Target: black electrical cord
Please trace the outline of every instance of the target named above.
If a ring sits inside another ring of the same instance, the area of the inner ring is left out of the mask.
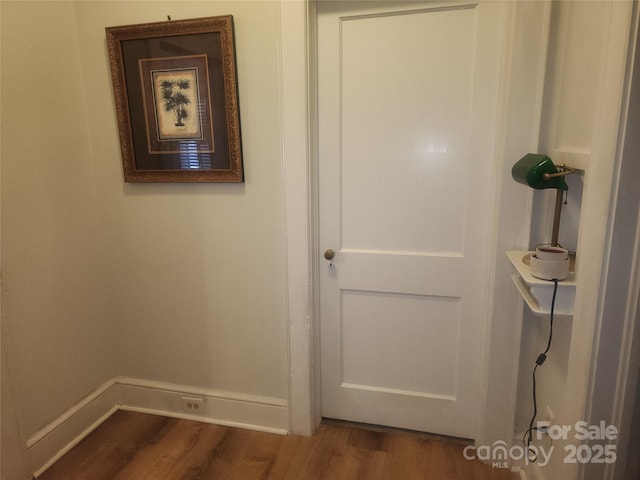
[[[536,377],[537,368],[544,363],[551,346],[553,334],[554,314],[556,297],[558,286],[558,280],[553,278],[554,286],[550,310],[550,324],[549,335],[546,349],[536,358],[536,364],[533,369],[532,378],[533,408],[533,412],[528,429],[523,436],[523,444],[527,451],[527,455],[530,461],[535,461],[537,458],[537,454],[530,446],[533,439],[533,431],[538,429],[534,425],[537,415]]]

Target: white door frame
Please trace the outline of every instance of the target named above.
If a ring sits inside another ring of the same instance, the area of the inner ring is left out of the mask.
[[[315,278],[315,206],[313,182],[314,153],[312,132],[314,128],[312,96],[315,88],[311,81],[315,76],[310,72],[313,47],[315,10],[315,2],[306,0],[280,1],[281,39],[280,49],[283,163],[283,183],[284,195],[287,314],[289,409],[289,431],[294,434],[311,435],[321,420],[319,380],[317,369],[319,362],[316,297],[317,285]]]
[[[581,472],[583,480],[608,479],[622,479],[628,463],[638,464],[635,454],[640,446],[632,421],[639,422],[638,413],[637,390],[640,371],[640,216],[638,184],[640,180],[640,171],[637,167],[637,159],[640,152],[640,140],[633,129],[637,127],[640,116],[640,12],[636,7],[631,20],[632,32],[628,47],[627,78],[623,95],[623,112],[620,127],[620,139],[613,162],[613,193],[607,217],[611,219],[607,230],[607,240],[604,252],[603,283],[592,360],[592,375],[587,402],[586,418],[591,425],[603,420],[619,427],[619,438],[617,442],[617,462],[610,464],[581,465]]]
[[[510,266],[503,251],[526,248],[529,239],[530,215],[522,215],[523,211],[530,212],[532,193],[511,180],[511,167],[522,153],[537,150],[546,58],[546,40],[548,33],[550,3],[546,2],[513,2],[510,9],[509,45],[526,44],[531,55],[523,62],[515,55],[509,55],[504,67],[507,71],[503,79],[515,78],[518,83],[504,85],[501,104],[501,133],[496,140],[499,167],[495,179],[494,226],[491,254],[494,269],[491,274],[489,323],[486,327],[485,355],[481,360],[480,405],[476,439],[477,444],[486,444],[499,439],[509,441],[513,435],[522,309],[522,302],[510,281]],[[315,121],[315,4],[313,0],[281,1],[281,102],[282,108],[284,205],[287,272],[287,326],[288,340],[290,433],[311,435],[321,418],[319,367],[316,265],[317,261],[317,193]],[[517,132],[509,127],[518,124]],[[504,288],[513,293],[506,296]]]

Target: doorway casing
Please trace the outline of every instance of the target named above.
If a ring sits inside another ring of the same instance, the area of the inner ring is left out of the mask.
[[[505,41],[508,46],[503,66],[500,111],[500,133],[495,141],[498,168],[494,180],[493,230],[490,255],[492,264],[488,319],[485,328],[479,395],[480,411],[475,439],[478,444],[487,444],[500,439],[505,440],[513,437],[522,310],[522,302],[511,283],[510,265],[503,251],[524,248],[528,245],[532,193],[511,181],[511,164],[524,152],[537,151],[545,71],[550,11],[549,2],[513,2],[508,13]],[[289,396],[290,433],[311,435],[321,418],[319,367],[317,290],[317,204],[316,103],[315,2],[304,0],[281,2],[281,60],[284,204],[286,232]],[[515,44],[527,51],[526,60],[512,49]]]

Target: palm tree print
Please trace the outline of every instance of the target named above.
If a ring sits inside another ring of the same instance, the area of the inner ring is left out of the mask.
[[[173,80],[163,80],[160,82],[162,99],[167,112],[173,112],[176,122],[175,127],[185,126],[184,120],[187,120],[190,116],[187,106],[191,104],[191,100],[185,92],[191,89],[191,81],[187,79],[181,79]]]

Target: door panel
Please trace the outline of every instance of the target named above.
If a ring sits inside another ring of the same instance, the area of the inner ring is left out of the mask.
[[[341,36],[341,149],[342,247],[347,248],[403,251],[460,252],[463,245],[465,197],[450,194],[464,185],[469,146],[467,136],[471,118],[470,88],[472,84],[474,12],[471,8],[461,10],[351,18],[342,21]],[[434,42],[448,48],[424,48]],[[362,211],[374,211],[376,215],[362,215]],[[446,202],[433,202],[434,198],[446,199]]]
[[[335,258],[320,265],[323,416],[473,438],[475,434],[478,380],[486,315],[489,239],[491,231],[494,157],[500,78],[500,62],[507,5],[500,2],[474,3],[320,2],[318,19],[320,248],[334,248]]]
[[[455,298],[358,291],[342,291],[342,316],[343,387],[375,390],[403,395],[439,398],[455,400],[460,319],[460,299]],[[404,312],[399,317],[396,312]],[[417,370],[414,365],[422,365]]]

